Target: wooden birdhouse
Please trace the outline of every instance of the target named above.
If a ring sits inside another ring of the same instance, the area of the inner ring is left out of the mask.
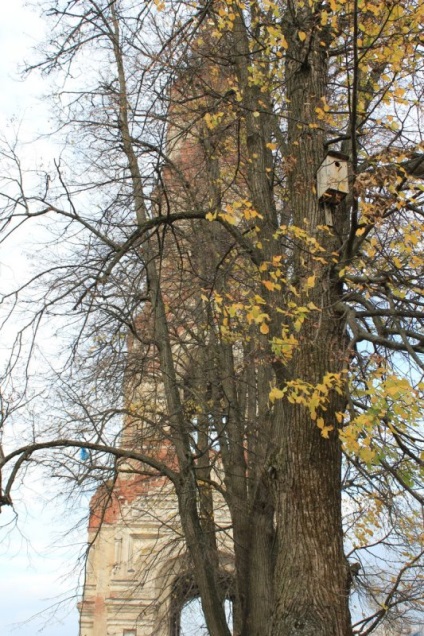
[[[348,158],[345,154],[335,151],[329,151],[317,171],[317,195],[319,200],[323,203],[331,205],[338,205],[344,199],[348,192]]]

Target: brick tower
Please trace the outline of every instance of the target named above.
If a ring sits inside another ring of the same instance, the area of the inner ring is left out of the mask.
[[[197,596],[190,562],[183,539],[179,520],[177,499],[171,482],[161,472],[132,461],[120,460],[114,481],[103,485],[92,498],[88,534],[89,547],[83,596],[80,606],[80,636],[179,636],[181,608],[188,600]],[[163,167],[159,186],[152,196],[152,208],[157,215],[164,215],[165,205],[174,210],[210,207],[211,191],[206,179],[204,144],[208,126],[203,117],[198,118],[199,108],[205,108],[204,90],[202,99],[187,99],[187,94],[197,90],[196,73],[191,73],[189,81],[181,75],[171,90],[166,150],[169,162]],[[160,258],[161,289],[167,307],[175,364],[181,387],[190,386],[196,371],[196,309],[208,284],[205,274],[201,284],[193,287],[190,268],[196,267],[201,270],[204,259],[217,258],[216,254],[208,254],[211,243],[203,234],[199,221],[183,220],[174,231],[161,237]],[[135,333],[129,337],[125,392],[126,412],[120,445],[124,449],[140,449],[166,466],[175,467],[175,452],[169,437],[168,415],[163,385],[155,351],[151,309],[147,303],[137,317]],[[221,496],[214,494],[214,525],[223,532],[216,532],[223,578],[231,579],[232,563],[230,524],[228,510]],[[220,481],[218,461],[214,468],[214,480]],[[222,84],[222,78],[209,78],[208,82]],[[189,125],[191,117],[199,121],[198,125]]]

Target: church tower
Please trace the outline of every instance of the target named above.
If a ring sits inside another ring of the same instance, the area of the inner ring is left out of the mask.
[[[179,519],[177,498],[172,484],[165,474],[146,465],[120,459],[114,479],[100,487],[91,501],[88,535],[89,546],[83,597],[80,605],[80,636],[179,636],[182,606],[198,595]],[[188,218],[166,232],[158,233],[158,248],[162,293],[168,315],[176,371],[188,417],[193,423],[193,445],[200,445],[196,423],[198,417],[193,396],[197,392],[206,394],[210,389],[196,369],[199,356],[206,356],[195,343],[203,327],[199,318],[202,295],[209,285],[206,264],[218,259],[194,214],[192,220]],[[218,125],[212,134],[202,113],[209,112],[207,102],[222,80],[206,73],[192,60],[190,74],[181,74],[174,82],[170,93],[167,137],[164,163],[156,190],[151,195],[153,215],[162,216],[178,211],[210,209],[213,197],[205,166],[210,157],[204,146],[215,142]],[[158,363],[151,306],[146,302],[137,318],[134,332],[128,338],[126,381],[124,392],[127,415],[124,420],[120,444],[124,450],[138,449],[172,470],[176,465],[175,451],[170,433],[165,391]],[[219,552],[223,584],[230,587],[233,562],[229,513],[222,496],[213,494],[213,525]],[[212,472],[216,483],[220,481],[219,460],[214,460],[215,447],[210,443],[206,458],[208,463],[201,470]],[[203,284],[192,285],[192,267],[200,274]]]

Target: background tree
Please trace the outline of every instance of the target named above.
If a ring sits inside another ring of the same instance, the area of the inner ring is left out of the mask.
[[[231,516],[235,563],[234,633],[246,635],[352,635],[349,601],[353,574],[345,555],[362,566],[358,578],[376,607],[356,625],[362,634],[420,604],[422,438],[420,427],[423,340],[421,215],[422,142],[420,132],[422,7],[416,3],[270,2],[147,3],[85,0],[47,3],[45,10],[52,24],[52,40],[31,68],[57,77],[60,87],[53,97],[63,151],[52,169],[40,175],[39,185],[26,190],[16,147],[4,148],[3,227],[6,238],[18,225],[40,217],[57,238],[48,256],[52,263],[35,277],[39,292],[32,319],[18,334],[4,378],[4,421],[31,396],[31,346],[25,344],[27,335],[36,335],[44,321],[66,317],[68,350],[55,372],[56,420],[34,424],[21,446],[6,452],[2,463],[9,476],[1,501],[9,504],[15,476],[34,457],[70,480],[100,479],[123,458],[168,477],[176,490],[181,524],[210,634],[229,635],[222,600],[212,489],[223,494]],[[351,165],[348,197],[326,205],[318,201],[316,173],[329,149],[343,151]],[[392,567],[381,569],[369,543],[382,545],[392,556]],[[157,440],[169,444],[169,457],[160,461],[154,451]],[[87,467],[73,449],[89,449],[94,459]],[[25,379],[15,385],[14,373],[22,373]],[[17,294],[4,298],[14,306]]]

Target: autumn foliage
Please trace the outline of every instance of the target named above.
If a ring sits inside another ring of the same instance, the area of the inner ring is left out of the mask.
[[[56,34],[32,69],[62,76],[65,88],[57,95],[57,114],[65,135],[62,157],[38,190],[24,195],[20,177],[5,176],[4,219],[54,216],[61,241],[69,241],[69,260],[38,276],[44,286],[35,309],[35,325],[51,306],[76,317],[72,353],[56,379],[63,404],[73,403],[72,427],[44,430],[6,453],[3,470],[38,451],[60,446],[79,474],[100,481],[107,456],[124,457],[172,482],[179,505],[180,520],[209,631],[214,636],[230,636],[223,608],[216,534],[223,531],[214,516],[214,489],[224,497],[229,512],[234,553],[234,634],[246,636],[364,636],[384,627],[395,630],[399,619],[417,622],[422,611],[423,508],[424,268],[422,239],[424,155],[422,133],[423,3],[355,0],[226,1],[206,2],[59,2],[46,3]],[[348,158],[348,182],[339,199],[317,198],[317,171],[330,150]],[[72,449],[83,444],[98,458],[91,467],[79,465]],[[152,450],[152,436],[171,449],[172,466]],[[96,61],[84,79],[73,75],[94,51]],[[9,175],[19,166],[17,151],[5,150]],[[4,495],[9,498],[16,474],[13,469]],[[125,433],[117,439],[115,415]],[[17,365],[6,367],[6,385]]]

